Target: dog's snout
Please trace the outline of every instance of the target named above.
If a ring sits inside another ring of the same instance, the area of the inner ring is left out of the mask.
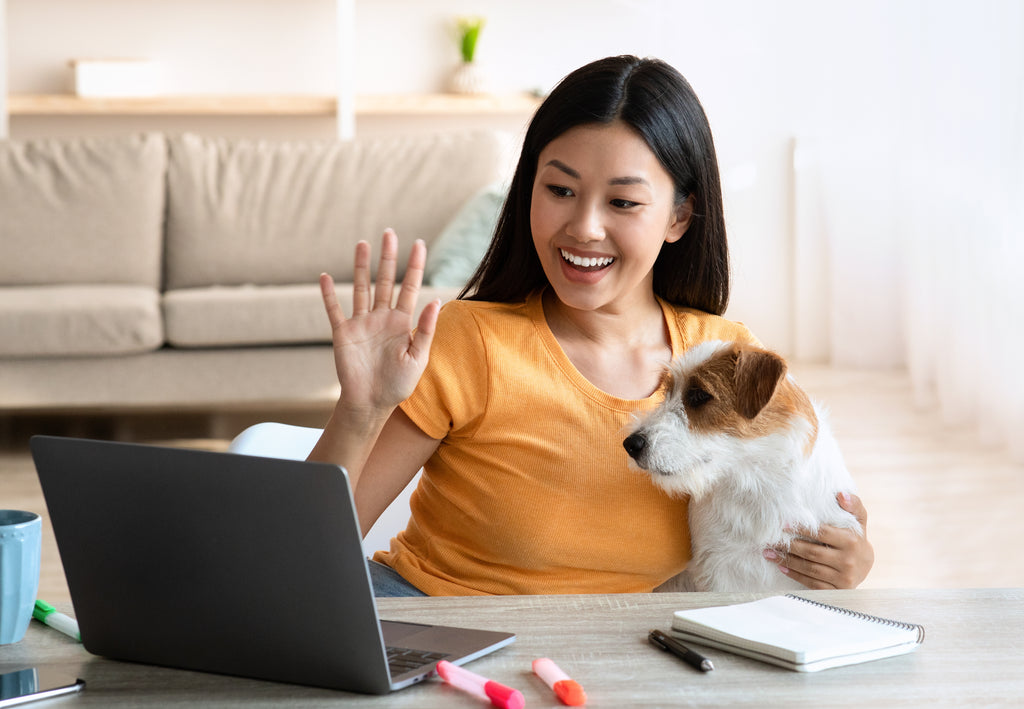
[[[646,446],[647,442],[646,438],[641,434],[637,433],[633,433],[624,440],[623,445],[628,454],[635,459],[643,452]]]

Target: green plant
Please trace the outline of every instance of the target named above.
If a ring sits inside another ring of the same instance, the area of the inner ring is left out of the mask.
[[[462,17],[457,19],[457,24],[459,35],[459,47],[462,58],[464,62],[469,63],[473,61],[475,56],[479,35],[485,23],[484,17]]]

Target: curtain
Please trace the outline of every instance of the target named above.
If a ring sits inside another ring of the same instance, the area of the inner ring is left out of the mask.
[[[950,425],[976,427],[984,440],[1008,446],[1016,460],[1024,460],[1024,319],[1024,85],[1024,4],[991,1],[972,6],[970,14],[931,12],[926,17],[917,73],[923,80],[914,88],[902,128],[902,141],[909,147],[899,165],[898,191],[905,206],[900,222],[904,246],[904,298],[907,365],[918,401],[923,405],[937,405]]]
[[[857,41],[872,49],[855,62],[852,46],[834,50],[829,68],[831,82],[820,91],[814,124],[796,139],[794,154],[794,259],[798,298],[795,324],[797,353],[845,366],[907,368],[918,404],[939,408],[949,425],[978,430],[983,440],[1007,447],[1016,460],[1024,461],[1024,70],[1024,3],[1008,0],[982,0],[968,6],[948,0],[870,5]]]

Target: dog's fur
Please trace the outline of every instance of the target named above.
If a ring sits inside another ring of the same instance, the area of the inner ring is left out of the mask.
[[[690,494],[689,512],[693,559],[675,587],[714,591],[786,590],[803,587],[762,556],[768,547],[787,548],[797,529],[816,530],[823,524],[863,531],[857,519],[837,505],[836,493],[856,491],[823,412],[786,373],[786,361],[770,351],[744,344],[715,341],[694,346],[671,364],[666,375],[666,399],[638,423],[623,444],[637,466],[648,472],[659,486],[672,495]]]

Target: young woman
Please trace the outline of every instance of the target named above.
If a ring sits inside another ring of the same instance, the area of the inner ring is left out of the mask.
[[[428,304],[413,329],[412,319],[425,260],[424,244],[415,244],[395,304],[397,236],[385,232],[376,286],[369,284],[370,247],[357,245],[354,308],[350,319],[340,311],[329,276],[320,277],[343,394],[311,458],[342,463],[351,475],[364,534],[422,466],[425,472],[411,499],[411,522],[371,564],[378,595],[636,592],[650,591],[686,567],[690,552],[686,500],[669,498],[630,466],[621,443],[632,417],[657,405],[661,372],[671,358],[707,339],[755,340],[745,326],[722,318],[729,294],[728,255],[718,168],[710,128],[699,101],[682,75],[661,61],[616,56],[590,64],[565,77],[537,111],[525,137],[523,149],[490,250],[460,299],[444,306]],[[795,543],[787,554],[764,549],[766,560],[810,587],[852,587],[864,579],[874,560],[867,538],[825,527],[814,542]],[[856,496],[840,496],[840,503],[866,523],[866,512]]]

